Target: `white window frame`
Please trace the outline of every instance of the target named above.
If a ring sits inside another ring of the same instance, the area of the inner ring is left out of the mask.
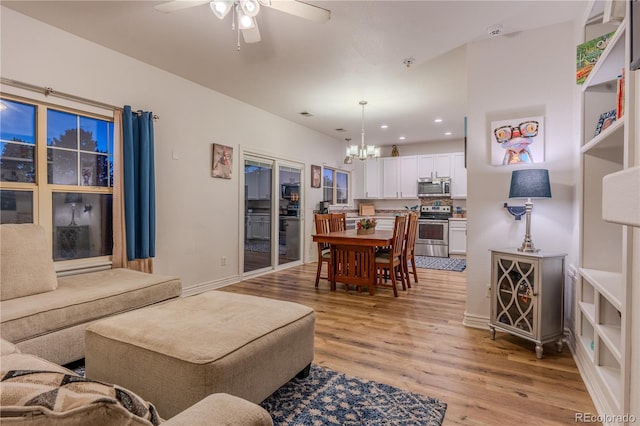
[[[5,93],[1,93],[1,99],[32,105],[36,107],[35,151],[36,175],[35,183],[21,182],[8,182],[0,181],[0,189],[4,190],[25,191],[31,191],[33,195],[33,223],[40,225],[44,228],[49,246],[53,249],[53,206],[52,193],[57,192],[76,192],[100,194],[113,194],[113,187],[101,187],[73,185],[49,184],[47,180],[47,110],[51,109],[85,117],[114,122],[113,112],[109,115],[89,111],[80,104],[68,102],[69,106],[55,104],[27,97]],[[112,255],[105,255],[86,258],[54,261],[56,271],[63,275],[71,271],[84,271],[100,269],[105,269],[111,266],[112,260]],[[119,131],[114,128],[114,132]]]

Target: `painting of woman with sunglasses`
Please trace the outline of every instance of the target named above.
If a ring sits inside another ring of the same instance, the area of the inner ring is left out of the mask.
[[[543,142],[541,137],[537,138],[541,131],[542,117],[534,117],[526,119],[516,120],[506,122],[496,122],[492,123],[492,131],[494,140],[504,151],[503,155],[497,150],[492,145],[492,164],[500,164],[504,165],[513,164],[529,164],[542,161],[543,148],[542,146]],[[540,155],[534,157],[534,152],[538,152]]]

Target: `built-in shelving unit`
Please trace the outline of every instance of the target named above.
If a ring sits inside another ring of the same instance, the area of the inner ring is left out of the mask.
[[[590,3],[584,26],[584,41],[616,31],[581,88],[582,131],[580,208],[581,212],[580,237],[580,263],[576,288],[575,343],[576,358],[599,414],[610,416],[622,415],[629,412],[630,407],[631,337],[631,273],[630,269],[633,253],[633,240],[630,227],[617,223],[608,222],[603,219],[603,199],[607,199],[603,185],[603,177],[633,166],[633,119],[629,119],[634,107],[629,96],[634,84],[628,68],[629,37],[626,17],[620,21],[603,23],[602,16],[607,0],[596,0]],[[624,115],[596,136],[594,131],[601,113],[617,109],[617,80],[624,70],[625,77],[624,90]]]

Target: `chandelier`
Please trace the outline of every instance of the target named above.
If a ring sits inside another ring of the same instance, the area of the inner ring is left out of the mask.
[[[366,104],[367,106],[367,101],[360,101],[359,103],[362,108],[362,117],[361,140],[361,146],[353,145],[347,148],[347,156],[353,158],[357,158],[361,160],[365,160],[368,158],[376,158],[380,157],[380,148],[377,148],[373,145],[369,145],[365,146],[365,136],[364,113],[364,108]]]

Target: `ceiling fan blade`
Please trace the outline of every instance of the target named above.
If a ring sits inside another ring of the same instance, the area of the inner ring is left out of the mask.
[[[175,0],[160,4],[154,6],[154,9],[161,12],[168,13],[197,6],[208,3],[210,3],[210,0],[201,1],[185,0]]]
[[[274,9],[296,16],[319,23],[324,23],[330,20],[331,12],[326,9],[296,0],[272,0],[269,6]]]
[[[259,30],[257,24],[252,28],[242,30],[243,38],[245,43],[256,43],[261,41],[261,38]]]

